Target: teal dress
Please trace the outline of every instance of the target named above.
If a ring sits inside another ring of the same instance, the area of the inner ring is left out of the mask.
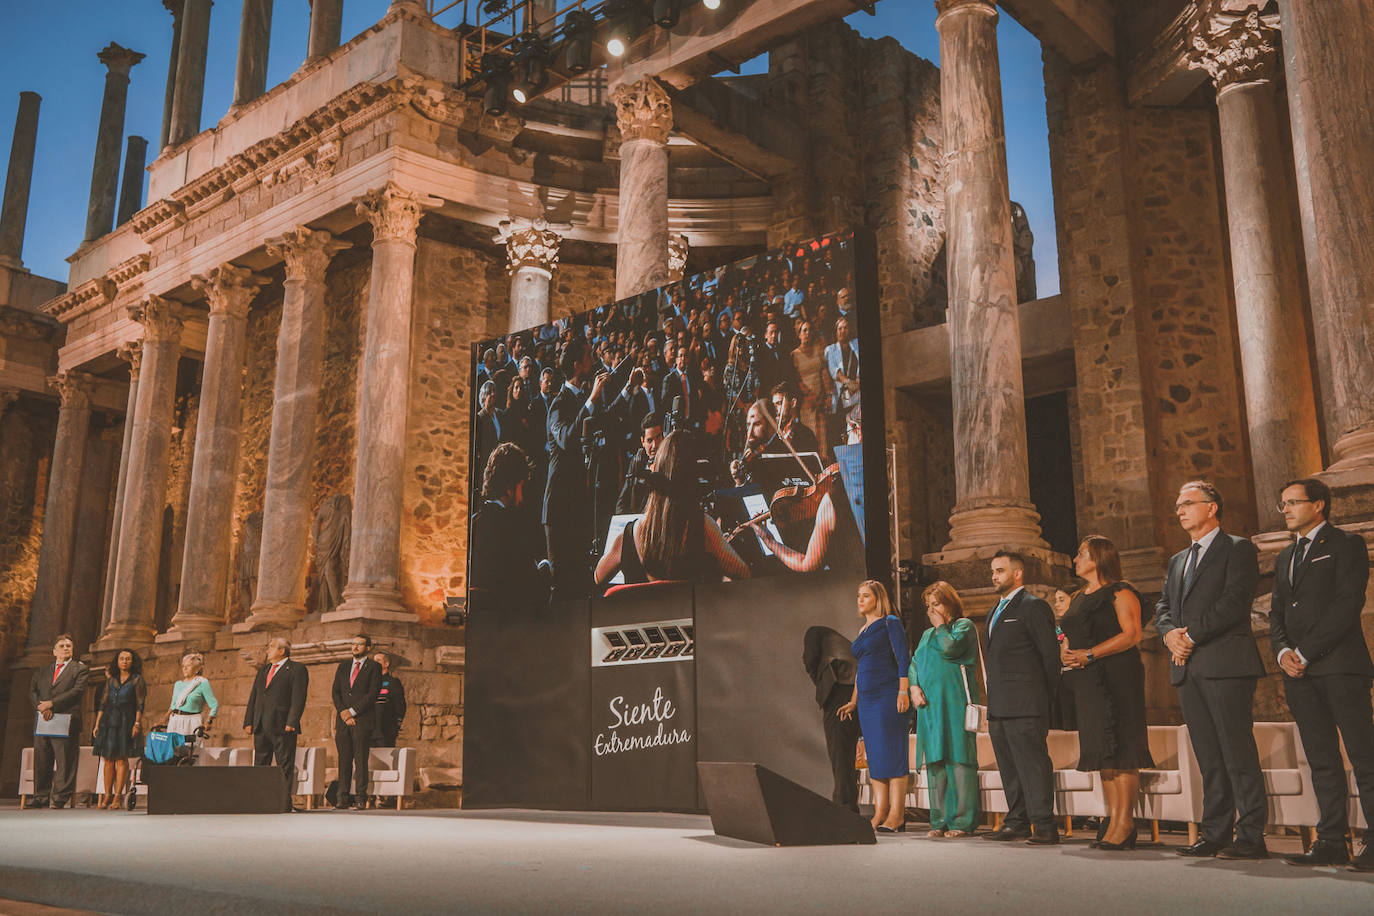
[[[920,687],[926,698],[926,705],[917,707],[917,766],[927,768],[932,828],[972,832],[978,817],[977,752],[975,736],[964,729],[964,717],[969,695],[976,705],[982,697],[973,671],[977,655],[977,633],[971,621],[962,617],[951,624],[931,628],[924,633],[912,658],[908,673],[910,685]],[[965,694],[965,677],[969,693]]]

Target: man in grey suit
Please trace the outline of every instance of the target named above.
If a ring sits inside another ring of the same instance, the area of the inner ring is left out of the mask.
[[[30,699],[39,720],[50,721],[57,715],[71,715],[67,736],[34,735],[34,795],[29,807],[43,808],[49,805],[57,809],[63,808],[73,796],[77,774],[80,740],[82,733],[81,704],[89,673],[86,666],[73,658],[74,642],[69,634],[61,634],[53,646],[54,663],[38,669],[31,680]]]
[[[1197,843],[1176,850],[1180,856],[1261,859],[1269,856],[1263,838],[1267,809],[1265,788],[1253,731],[1253,698],[1257,680],[1265,671],[1251,632],[1250,613],[1259,578],[1257,548],[1248,540],[1221,531],[1222,496],[1212,483],[1200,480],[1183,484],[1176,500],[1176,515],[1193,543],[1170,559],[1164,589],[1156,607],[1156,627],[1171,655],[1171,683],[1176,686],[1184,719],[1203,779],[1202,836]]]

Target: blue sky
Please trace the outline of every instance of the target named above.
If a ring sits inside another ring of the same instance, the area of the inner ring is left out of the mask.
[[[0,43],[0,169],[6,161],[20,91],[33,90],[43,97],[24,254],[25,266],[36,273],[65,280],[69,271],[65,260],[82,239],[105,71],[95,54],[111,40],[148,56],[132,70],[124,132],[149,139],[149,160],[155,156],[159,136],[171,33],[171,18],[159,0],[66,0],[58,5],[6,2],[4,35]],[[1034,230],[1040,296],[1057,292],[1058,281],[1039,42],[1004,14],[999,29],[1012,198],[1026,206]],[[241,0],[216,0],[212,10],[202,127],[210,127],[231,105]],[[929,0],[883,0],[877,4],[878,16],[855,13],[846,20],[867,37],[893,36],[911,51],[939,63],[934,6]],[[304,59],[308,30],[307,0],[275,0],[268,85],[285,80]],[[381,17],[389,0],[344,0],[343,37],[347,40]]]

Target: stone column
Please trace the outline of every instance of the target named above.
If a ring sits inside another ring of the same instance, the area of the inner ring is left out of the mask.
[[[685,271],[690,251],[690,245],[688,237],[684,234],[676,233],[670,235],[667,254],[667,263],[668,283],[674,283],[681,282],[685,276]]]
[[[77,653],[83,653],[101,632],[102,583],[99,575],[104,565],[113,469],[119,445],[120,430],[93,423],[88,439],[79,490],[71,564],[70,585],[62,631],[72,634]]]
[[[27,646],[30,655],[39,658],[49,653],[65,617],[72,576],[71,564],[75,539],[75,526],[91,413],[89,396],[91,379],[86,373],[67,371],[47,379],[61,397],[56,437],[47,483],[42,540],[40,544],[37,575],[31,606]]]
[[[550,294],[552,271],[557,267],[561,238],[558,233],[551,229],[542,217],[530,223],[516,224],[504,220],[496,240],[504,242],[507,255],[507,269],[511,277],[509,330],[513,333],[549,323],[551,319]]]
[[[177,50],[178,55],[170,125],[167,144],[174,147],[199,133],[203,99],[207,47],[212,0],[184,0],[180,37]]]
[[[243,0],[233,105],[239,106],[263,94],[266,88],[268,57],[271,32],[272,0]]]
[[[338,47],[341,40],[342,10],[343,0],[310,0],[310,18],[307,61],[326,55]]]
[[[389,183],[357,199],[358,212],[369,219],[373,227],[373,255],[359,393],[352,524],[348,578],[341,606],[326,619],[370,618],[412,621],[419,618],[406,612],[401,600],[399,540],[403,499],[407,419],[409,399],[413,275],[418,225],[424,209],[441,202]]]
[[[168,633],[158,637],[159,641],[193,640],[211,636],[224,625],[224,609],[228,583],[234,494],[240,442],[242,376],[246,351],[247,318],[252,301],[267,279],[235,265],[225,263],[205,276],[192,278],[196,288],[206,293],[210,313],[187,512],[179,604]]]
[[[1009,546],[1045,547],[1038,525],[1039,517],[1030,501],[1020,339],[996,29],[998,13],[992,0],[936,0],[941,59],[941,105],[944,132],[949,319],[954,420],[956,504],[950,518],[951,540],[945,551]]]
[[[1191,67],[1205,69],[1216,84],[1236,308],[1255,489],[1266,530],[1275,527],[1276,516],[1263,510],[1277,498],[1286,480],[1318,472],[1322,466],[1320,444],[1297,254],[1301,247],[1281,129],[1275,77],[1278,69],[1278,32],[1253,9],[1225,28],[1195,37]],[[1274,546],[1283,547],[1292,540],[1279,524]]]
[[[97,646],[102,649],[126,645],[146,645],[154,642],[159,564],[178,366],[182,348],[183,312],[180,303],[151,295],[144,303],[129,308],[129,315],[143,326],[140,375],[126,473],[127,478],[109,621]]]
[[[257,588],[249,618],[237,626],[243,630],[293,626],[304,615],[308,539],[312,520],[310,483],[316,435],[317,408],[323,368],[326,283],[325,272],[334,253],[350,246],[327,232],[302,227],[268,242],[268,253],[285,259],[284,297],[277,346],[273,409],[268,455]]]
[[[142,340],[129,341],[116,351],[117,355],[131,366],[126,410],[123,423],[122,443],[117,469],[116,497],[112,514],[109,551],[105,569],[100,629],[102,634],[109,621],[121,532],[123,509],[128,478],[128,467],[138,394]]]
[[[173,16],[172,36],[169,54],[168,70],[165,89],[163,114],[159,144],[159,151],[168,145],[176,83],[176,77],[182,27],[182,19],[184,0],[163,0],[163,5]]]
[[[634,83],[617,86],[611,93],[621,134],[616,265],[616,299],[623,299],[663,285],[668,281],[668,163],[667,142],[673,123],[671,103],[664,89],[653,78],[644,78]]]
[[[125,156],[125,161],[116,223],[116,227],[128,221],[142,207],[143,193],[143,180],[146,163],[147,140],[132,134],[128,139]]]
[[[21,91],[4,189],[3,203],[0,207],[0,266],[9,266],[17,269],[22,267],[22,253],[34,161],[39,109],[42,100],[37,92]]]
[[[119,164],[130,70],[146,56],[112,43],[98,53],[98,58],[107,68],[92,174],[85,235],[86,242],[97,239],[111,231],[115,213],[119,174]]]
[[[19,393],[18,389],[12,388],[0,388],[0,419],[2,419],[10,406],[17,401]]]
[[[1374,144],[1374,65],[1363,40],[1374,34],[1374,10],[1363,0],[1324,0],[1320,3],[1283,2],[1280,6],[1285,43],[1298,49],[1288,62],[1287,89],[1298,171],[1299,203],[1311,244],[1305,245],[1317,352],[1326,354],[1327,428],[1331,464],[1322,476],[1334,487],[1374,484],[1374,397],[1370,396],[1374,367],[1374,263],[1368,240],[1374,237],[1374,173],[1367,165]],[[1363,518],[1374,514],[1374,500],[1365,497],[1357,511]]]

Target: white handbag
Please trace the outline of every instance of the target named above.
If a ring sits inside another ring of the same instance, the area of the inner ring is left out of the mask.
[[[967,732],[975,733],[986,731],[987,717],[987,709],[986,705],[973,704],[967,680],[969,674],[966,669],[963,673],[963,680],[966,696],[966,707],[964,717],[964,728]],[[982,657],[981,642],[975,629],[973,633],[978,652],[980,666],[983,666]]]

